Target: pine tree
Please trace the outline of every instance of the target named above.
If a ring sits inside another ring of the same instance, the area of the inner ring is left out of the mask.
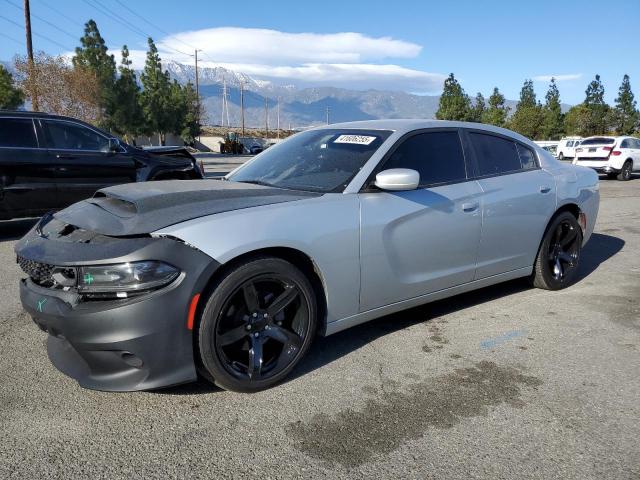
[[[615,101],[615,106],[612,111],[611,118],[611,122],[617,134],[622,135],[631,135],[636,129],[640,116],[636,106],[636,102],[630,84],[629,76],[625,73],[619,91],[618,96]]]
[[[537,102],[532,80],[526,80],[521,90],[519,102],[517,103],[515,112],[509,123],[509,128],[531,139],[536,139],[540,137],[542,133],[543,115],[543,110],[541,104]]]
[[[489,98],[488,107],[485,111],[482,117],[482,122],[500,127],[504,126],[509,112],[509,107],[505,107],[505,98],[499,91],[497,87],[495,87],[492,94]]]
[[[608,117],[609,107],[604,100],[604,87],[598,74],[588,86],[585,92],[586,96],[584,103],[589,112],[589,120],[585,132],[587,136],[607,133],[608,129]]]
[[[591,113],[587,106],[583,102],[570,108],[564,117],[564,130],[567,135],[587,136],[591,135],[590,131]]]
[[[101,35],[95,21],[91,19],[85,24],[84,35],[80,40],[81,46],[76,48],[75,55],[72,60],[74,68],[82,68],[94,73],[100,88],[100,104],[104,111],[106,118],[102,123],[108,124],[112,111],[114,99],[114,88],[116,77],[116,63],[113,55],[109,55],[107,47],[104,40]]]
[[[114,94],[114,105],[110,121],[113,129],[118,133],[125,136],[126,141],[131,141],[128,137],[130,136],[134,137],[143,131],[143,115],[140,103],[140,89],[136,80],[136,75],[131,66],[132,62],[129,58],[129,52],[128,47],[124,45],[122,51],[122,60],[119,69],[120,77],[115,81]]]
[[[469,121],[476,122],[480,123],[481,122],[486,109],[485,99],[482,93],[478,92],[475,98],[473,107],[471,107],[468,119]]]
[[[464,121],[469,117],[470,105],[470,100],[458,82],[455,78],[452,72],[444,83],[444,87],[443,92],[440,98],[439,108],[436,114],[436,119],[447,120],[453,120]]]
[[[23,104],[24,100],[24,93],[14,85],[13,77],[10,72],[5,69],[4,66],[0,65],[0,110],[4,109],[15,110]]]
[[[552,78],[547,92],[545,97],[544,118],[542,128],[542,136],[544,139],[555,140],[559,140],[564,134],[564,119],[561,107],[560,96],[559,91],[554,78]]]
[[[141,97],[141,102],[145,123],[145,129],[147,134],[153,132],[159,134],[160,142],[164,146],[166,138],[166,133],[171,131],[175,119],[171,118],[170,98],[171,92],[171,86],[168,73],[162,71],[162,66],[160,57],[156,46],[150,37],[147,42],[149,47],[144,68],[141,78],[143,86],[143,91]]]

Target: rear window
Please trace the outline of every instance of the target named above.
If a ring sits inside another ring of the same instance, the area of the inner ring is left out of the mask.
[[[615,143],[615,138],[601,137],[596,137],[592,138],[586,139],[582,141],[581,145],[611,145]]]
[[[521,160],[514,142],[503,138],[485,134],[471,132],[469,135],[478,161],[479,175],[481,176],[502,174],[521,170]]]
[[[31,119],[4,118],[0,118],[0,147],[29,148],[37,148],[38,145],[33,123]]]
[[[520,159],[521,163],[521,167],[524,169],[533,169],[537,167],[537,165],[534,152],[530,149],[520,144],[516,144]],[[555,151],[555,146],[548,146],[549,151]]]

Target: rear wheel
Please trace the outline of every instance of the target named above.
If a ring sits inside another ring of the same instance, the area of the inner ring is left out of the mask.
[[[564,160],[564,156],[562,152],[561,152],[558,157],[559,160],[562,161]]]
[[[563,212],[556,216],[549,226],[541,243],[536,260],[532,277],[532,282],[535,287],[551,290],[557,290],[569,286],[575,278],[577,272],[583,237],[581,229],[575,217],[569,212]]]
[[[206,377],[222,388],[242,392],[258,391],[273,386],[287,376],[308,350],[316,331],[317,319],[316,299],[313,288],[307,277],[294,265],[282,259],[271,257],[259,257],[241,264],[229,272],[218,284],[209,298],[202,315],[198,331],[198,343],[202,368]]]
[[[617,179],[621,181],[626,181],[630,180],[631,176],[632,168],[632,162],[628,159],[624,164],[619,174],[618,173]]]

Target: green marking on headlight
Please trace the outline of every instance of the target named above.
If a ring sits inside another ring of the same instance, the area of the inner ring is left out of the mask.
[[[94,281],[94,277],[89,273],[84,274],[83,282],[89,285]]]
[[[43,298],[37,301],[37,309],[39,312],[43,312],[43,307],[46,302],[47,302],[47,298]]]

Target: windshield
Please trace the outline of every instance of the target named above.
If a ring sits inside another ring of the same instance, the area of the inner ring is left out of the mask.
[[[596,137],[592,138],[586,139],[582,141],[581,145],[605,145],[612,144],[615,142],[615,138],[601,137]]]
[[[231,181],[263,184],[282,188],[323,192],[341,192],[381,145],[390,135],[392,131],[343,129],[328,129],[312,130],[299,133],[289,139],[266,150],[249,163],[227,178]]]

